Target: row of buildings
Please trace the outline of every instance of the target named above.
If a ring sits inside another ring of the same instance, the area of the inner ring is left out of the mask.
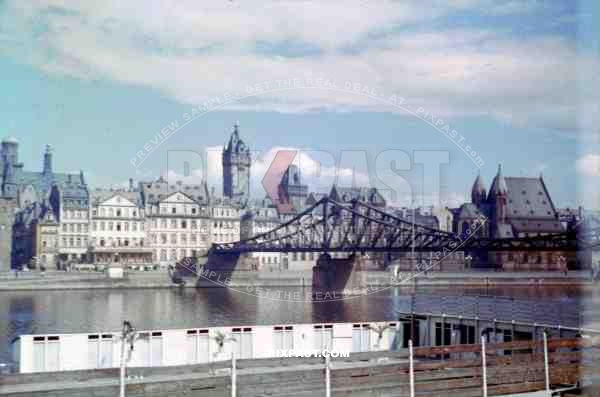
[[[93,189],[87,184],[83,173],[57,173],[52,168],[52,147],[46,145],[41,172],[24,171],[23,165],[18,159],[18,141],[13,138],[3,139],[0,154],[0,271],[35,264],[48,268],[65,268],[74,263],[104,264],[119,263],[127,266],[166,265],[208,250],[213,243],[234,242],[240,239],[243,221],[250,229],[244,232],[245,237],[270,230],[290,217],[278,214],[270,199],[250,199],[250,176],[251,158],[249,148],[241,138],[237,123],[223,149],[223,193],[219,195],[209,191],[207,184],[186,185],[180,182],[171,183],[163,178],[135,183],[130,179],[128,187],[117,189]],[[523,237],[561,232],[565,227],[560,211],[555,208],[542,178],[505,177],[500,166],[488,192],[481,176],[477,177],[472,188],[471,201],[456,208],[420,208],[415,211],[387,208],[399,216],[433,228],[461,233],[484,216],[489,220],[477,234],[497,238]],[[292,165],[283,176],[280,186],[297,209],[316,203],[325,194],[309,192],[308,186],[302,183],[300,170]],[[313,266],[315,258],[312,254],[255,253],[259,266],[274,269],[289,269]],[[355,199],[366,201],[377,207],[386,208],[386,201],[376,189],[370,188],[333,186],[328,195],[338,202],[348,202]],[[508,253],[500,253],[492,257],[477,258],[478,262],[498,265],[551,264],[557,260],[554,256]],[[572,213],[573,219],[582,214]]]

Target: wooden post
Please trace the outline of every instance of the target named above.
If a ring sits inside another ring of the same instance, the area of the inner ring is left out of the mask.
[[[482,367],[482,371],[483,393],[483,397],[487,397],[487,379],[486,364],[485,335],[481,335],[481,349]]]
[[[415,397],[415,386],[414,373],[413,352],[413,347],[412,340],[409,340],[409,368],[410,390],[410,397]]]
[[[325,360],[326,380],[326,397],[331,397],[331,387],[330,360],[330,356],[326,354]]]
[[[549,365],[548,354],[547,333],[545,329],[543,333],[544,349],[544,354],[545,376],[545,380],[546,390],[547,396],[551,396],[550,385]]]

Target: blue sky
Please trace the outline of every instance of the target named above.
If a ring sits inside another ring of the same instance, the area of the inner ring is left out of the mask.
[[[377,154],[390,149],[405,151],[412,159],[415,151],[449,151],[449,163],[442,166],[440,184],[425,176],[421,165],[412,164],[412,170],[397,171],[410,183],[417,201],[430,201],[438,190],[444,203],[463,199],[479,171],[489,184],[500,161],[506,175],[543,176],[557,204],[571,206],[583,200],[588,207],[599,207],[600,150],[598,121],[599,28],[592,23],[598,7],[594,1],[475,0],[447,1],[330,1],[324,3],[289,0],[270,3],[235,0],[203,5],[191,0],[175,2],[136,0],[100,3],[65,0],[0,1],[0,71],[3,77],[0,101],[0,134],[16,136],[21,143],[21,158],[29,169],[39,169],[44,143],[55,146],[55,169],[70,171],[83,169],[93,185],[121,184],[131,177],[140,180],[181,172],[167,161],[169,151],[195,150],[204,156],[207,149],[214,153],[227,139],[232,123],[239,119],[241,135],[258,155],[252,182],[255,194],[260,194],[260,182],[276,150],[285,147],[304,151],[297,157],[309,183],[316,188],[332,183],[337,172],[341,184],[350,184],[352,171],[359,182],[382,187],[379,176],[393,175],[388,166],[376,166]],[[480,168],[449,138],[413,114],[373,98],[348,91],[307,88],[271,91],[230,103],[197,119],[172,135],[137,168],[130,161],[149,139],[200,103],[227,94],[244,94],[250,86],[294,78],[304,81],[308,78],[361,84],[388,99],[392,94],[403,98],[410,109],[422,108],[453,128],[485,163]],[[204,175],[219,190],[220,166],[214,155]],[[329,152],[339,164],[323,163],[319,178],[313,170],[318,151]],[[387,186],[404,193],[396,177]]]

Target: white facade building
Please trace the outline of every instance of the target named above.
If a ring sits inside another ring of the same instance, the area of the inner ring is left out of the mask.
[[[231,360],[232,349],[238,359],[253,359],[275,357],[278,349],[309,353],[324,349],[350,353],[396,349],[400,345],[401,329],[399,322],[372,322],[366,323],[286,324],[282,325],[207,327],[180,329],[139,330],[140,337],[135,343],[129,367],[166,366],[187,365]],[[13,343],[13,352],[21,373],[77,370],[118,367],[120,363],[121,340],[119,331],[99,331],[94,333],[70,334],[22,335]],[[235,338],[237,342],[227,341],[220,347],[218,334]],[[373,329],[382,329],[381,334]]]
[[[208,206],[203,206],[182,192],[175,192],[151,207],[151,211],[148,215],[149,235],[158,262],[163,266],[167,263],[173,263],[186,257],[192,256],[208,249],[210,245],[209,237]]]
[[[144,213],[144,209],[139,206],[138,192],[132,191],[120,191],[110,190],[106,191],[96,190],[92,194],[90,245],[90,251],[93,263],[120,263],[124,265],[132,265],[149,264],[153,263],[152,251],[148,244]]]
[[[239,241],[240,239],[240,222],[243,211],[237,203],[229,199],[214,198],[211,202],[211,239],[212,243],[225,243]]]

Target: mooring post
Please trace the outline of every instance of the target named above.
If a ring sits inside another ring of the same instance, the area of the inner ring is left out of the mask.
[[[413,345],[412,340],[413,339],[409,340],[409,368],[410,390],[410,397],[415,397],[415,387],[414,372],[413,351]]]
[[[481,346],[482,366],[482,370],[483,392],[483,397],[487,397],[487,381],[486,362],[486,356],[485,343],[486,343],[485,339],[485,335],[481,335]]]
[[[545,376],[545,380],[546,390],[547,396],[551,396],[550,385],[549,366],[548,353],[547,334],[547,330],[544,330],[543,334],[544,350],[544,354]]]
[[[330,358],[329,354],[325,356],[325,360],[326,388],[326,397],[331,397],[331,375],[330,370],[331,372],[330,363]]]

